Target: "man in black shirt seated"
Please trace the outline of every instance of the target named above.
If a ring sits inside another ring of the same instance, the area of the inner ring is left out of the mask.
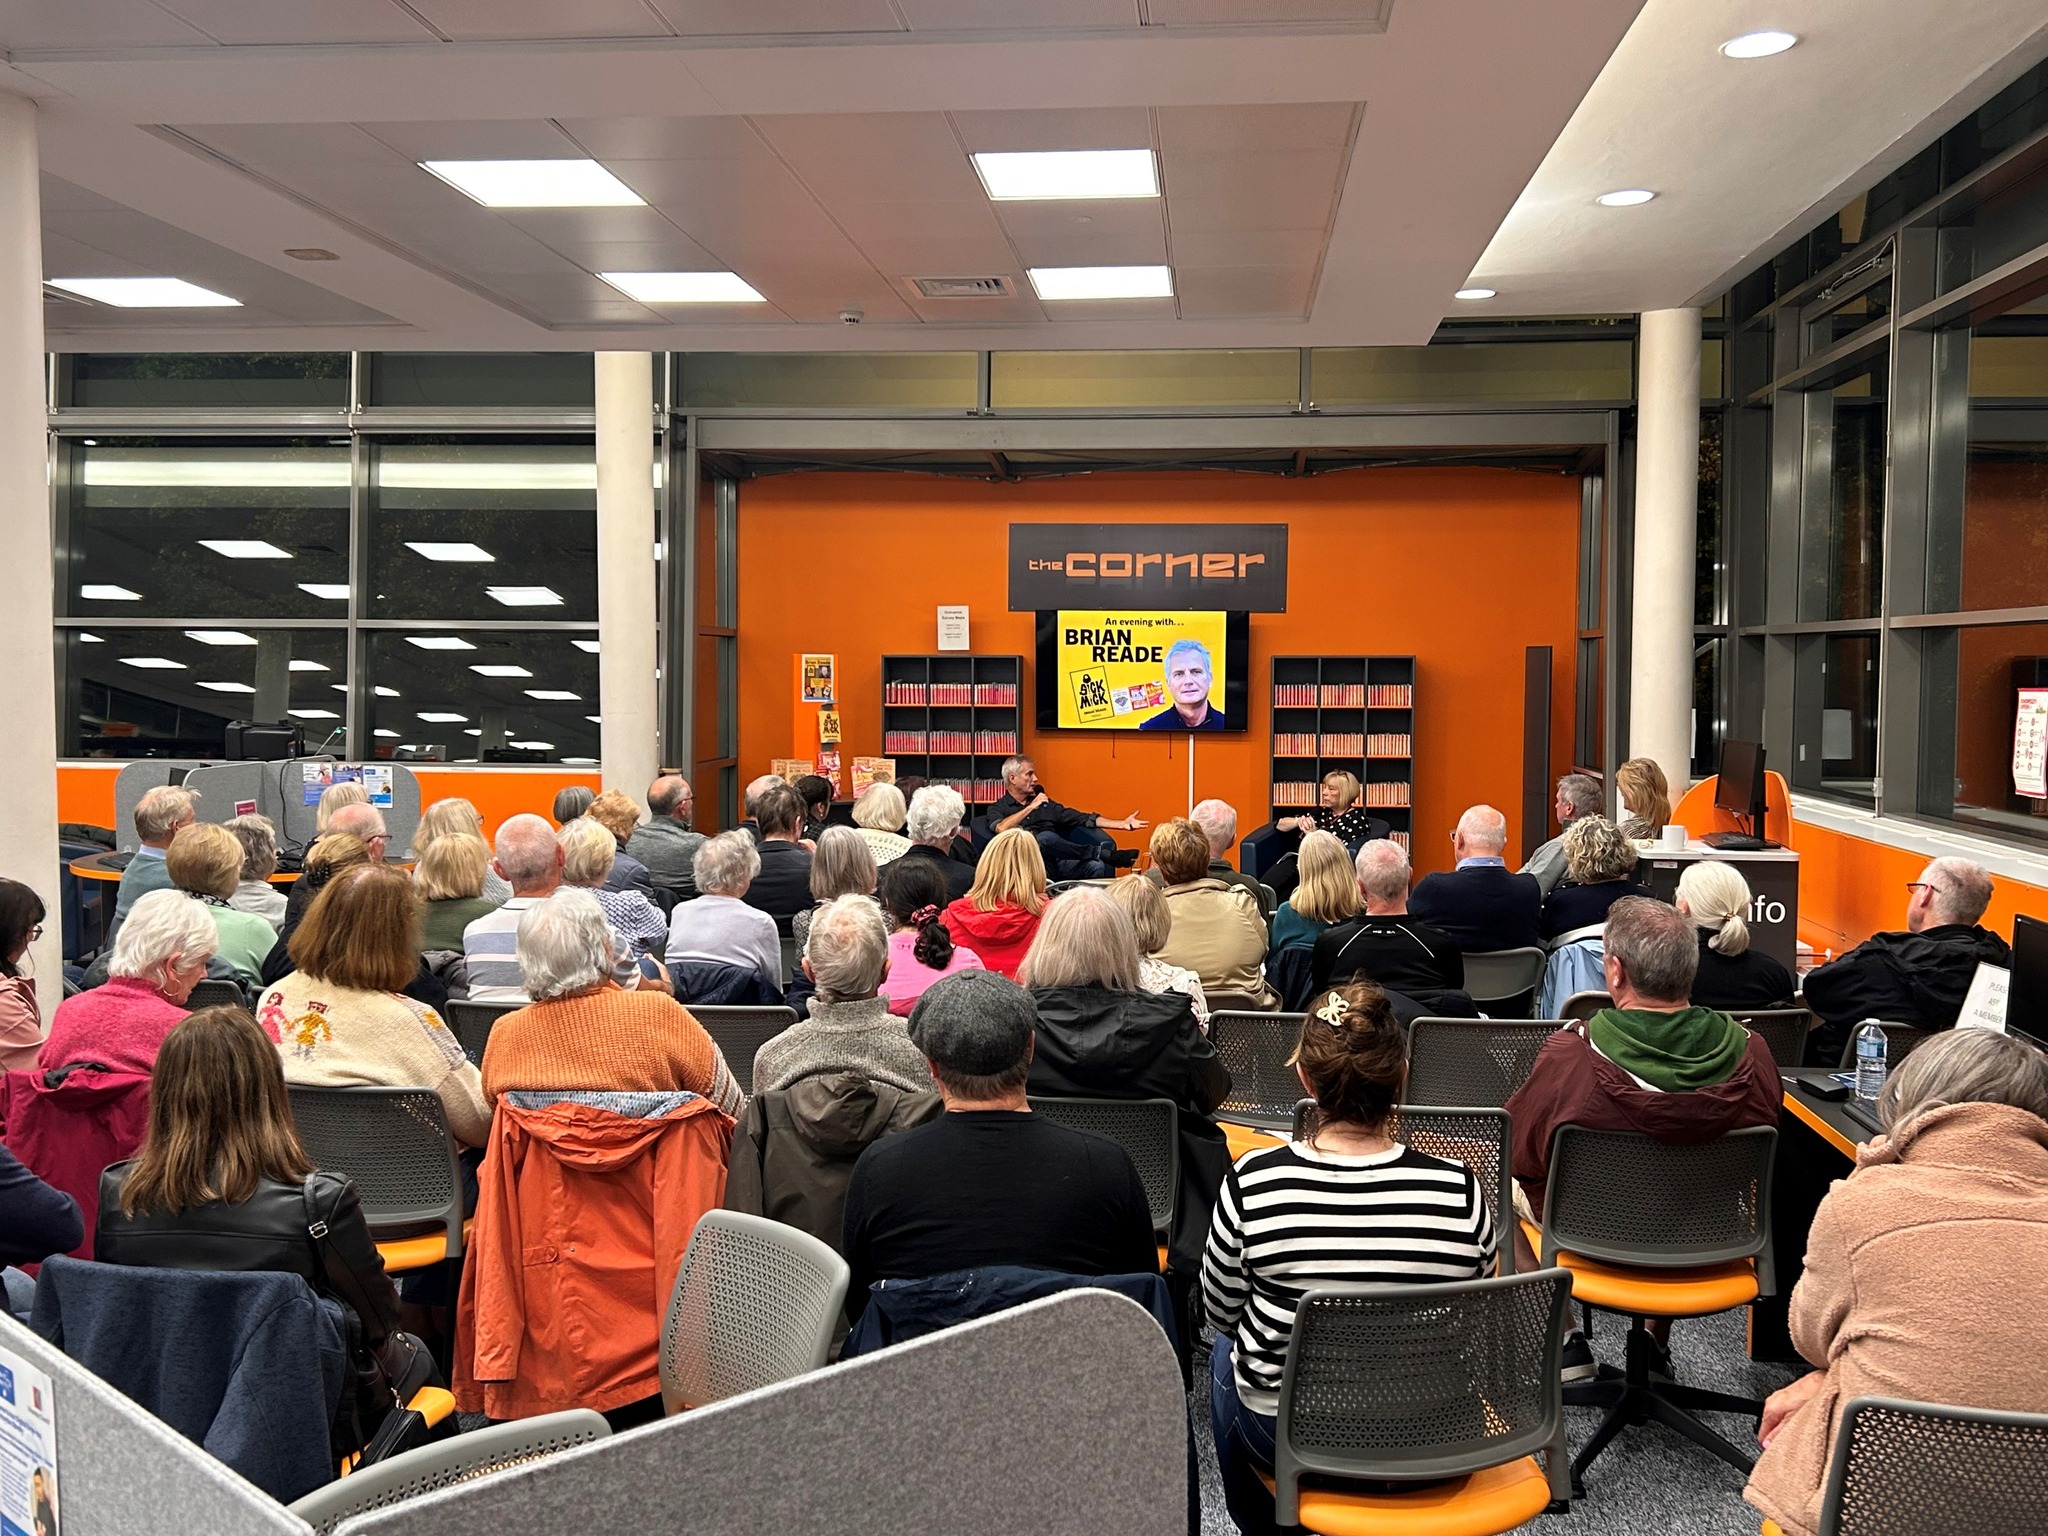
[[[760,839],[760,870],[748,887],[743,900],[774,917],[779,934],[788,938],[794,913],[809,910],[815,902],[810,890],[811,854],[798,840],[805,810],[795,789],[779,780],[763,788],[754,807]]]
[[[1006,792],[989,806],[987,813],[991,834],[1022,826],[1038,842],[1050,877],[1056,880],[1109,878],[1118,859],[1116,844],[1099,828],[1142,829],[1149,824],[1134,813],[1120,820],[1107,820],[1098,814],[1078,812],[1051,800],[1042,789],[1031,758],[1016,755],[1003,762],[1001,773]]]
[[[1153,1227],[1142,1184],[1129,1156],[1116,1143],[1048,1121],[1031,1112],[1025,1095],[1037,1017],[1030,993],[992,971],[963,971],[943,978],[925,992],[910,1015],[909,1032],[926,1059],[947,1111],[938,1120],[876,1140],[860,1155],[845,1200],[843,1253],[851,1269],[848,1314],[858,1316],[874,1280],[921,1278],[987,1265],[1021,1266],[1078,1275],[1149,1274],[1158,1270]]]
[[[1463,956],[1446,933],[1408,914],[1408,894],[1411,869],[1407,851],[1389,839],[1364,842],[1355,860],[1357,885],[1365,907],[1361,917],[1326,928],[1316,939],[1311,960],[1313,987],[1318,993],[1355,976],[1366,977],[1384,988],[1426,1001],[1447,990],[1463,989]]]

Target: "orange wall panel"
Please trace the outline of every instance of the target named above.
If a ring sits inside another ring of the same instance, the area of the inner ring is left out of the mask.
[[[1929,861],[1929,855],[1860,838],[1802,821],[1795,821],[1791,843],[1800,853],[1800,935],[1817,951],[1828,948],[1838,955],[1876,932],[1904,928],[1908,883],[1916,879]],[[2017,912],[2048,921],[2048,888],[2001,876],[1994,877],[1994,898],[1981,923],[2010,941]]]
[[[1449,831],[1464,806],[1485,800],[1508,814],[1511,850],[1519,850],[1523,649],[1534,643],[1553,647],[1553,772],[1568,766],[1573,709],[1579,483],[1569,478],[1501,470],[1411,469],[1285,479],[1214,473],[1116,474],[1004,485],[907,476],[799,475],[747,482],[739,492],[739,741],[742,784],[791,751],[791,656],[807,650],[838,654],[843,759],[880,753],[880,656],[934,651],[938,604],[969,605],[973,652],[1027,657],[1023,739],[1051,793],[1064,803],[1118,817],[1134,810],[1152,823],[1188,810],[1187,737],[1035,731],[1032,707],[1033,614],[1007,611],[1008,527],[1013,522],[1287,522],[1290,528],[1288,612],[1251,615],[1250,732],[1201,739],[1195,750],[1194,798],[1223,797],[1238,808],[1247,831],[1265,821],[1270,773],[1270,657],[1301,654],[1414,654],[1417,658],[1415,866],[1422,871],[1449,864]],[[1123,834],[1124,846],[1141,846],[1146,834]]]

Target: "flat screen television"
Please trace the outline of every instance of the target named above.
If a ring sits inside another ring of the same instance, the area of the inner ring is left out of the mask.
[[[1036,717],[1039,730],[1246,732],[1248,726],[1249,616],[1244,612],[1129,610],[1041,610],[1036,624]]]
[[[2007,1011],[2008,1031],[2019,1034],[2048,1049],[2048,924],[2021,913],[2015,917]]]
[[[1765,753],[1761,743],[1729,739],[1723,743],[1716,788],[1715,803],[1717,807],[1751,819],[1750,834],[1761,837],[1766,800],[1764,771]]]

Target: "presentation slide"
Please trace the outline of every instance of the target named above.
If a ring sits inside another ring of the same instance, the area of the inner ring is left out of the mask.
[[[1198,611],[1058,611],[1052,647],[1040,650],[1040,667],[1050,665],[1058,680],[1058,727],[1073,729],[1242,731],[1244,723],[1226,718],[1227,681],[1245,660],[1232,655],[1230,614]]]

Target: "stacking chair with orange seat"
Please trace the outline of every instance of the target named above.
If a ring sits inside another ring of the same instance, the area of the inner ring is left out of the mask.
[[[1058,1123],[1117,1142],[1130,1155],[1143,1187],[1159,1244],[1162,1269],[1178,1209],[1180,1185],[1180,1148],[1177,1107],[1168,1099],[1117,1100],[1031,1095],[1029,1101],[1032,1110]]]
[[[1566,1503],[1565,1436],[1559,1366],[1569,1277],[1555,1268],[1524,1275],[1443,1284],[1314,1287],[1296,1313],[1280,1390],[1275,1443],[1276,1524],[1337,1536],[1492,1536]],[[1331,1480],[1346,1478],[1398,1485],[1392,1489],[1349,1489]]]
[[[1405,1104],[1502,1108],[1527,1079],[1543,1045],[1562,1024],[1560,1020],[1508,1020],[1420,1018],[1409,1027],[1409,1075],[1403,1098]]]
[[[1543,1263],[1569,1271],[1573,1296],[1580,1304],[1630,1317],[1625,1370],[1601,1365],[1597,1379],[1568,1387],[1567,1401],[1608,1411],[1572,1465],[1573,1486],[1580,1488],[1586,1470],[1624,1427],[1656,1420],[1747,1473],[1755,1459],[1695,1416],[1695,1411],[1729,1412],[1761,1419],[1762,1402],[1651,1378],[1655,1348],[1645,1321],[1711,1316],[1775,1292],[1770,1205],[1776,1127],[1748,1127],[1695,1146],[1663,1144],[1643,1134],[1563,1125],[1554,1136],[1542,1228],[1522,1227]]]
[[[294,1121],[303,1146],[318,1169],[346,1175],[357,1184],[365,1218],[388,1272],[400,1273],[463,1257],[466,1229],[462,1172],[440,1100],[432,1089],[376,1086],[324,1087],[293,1085],[288,1087]]]

